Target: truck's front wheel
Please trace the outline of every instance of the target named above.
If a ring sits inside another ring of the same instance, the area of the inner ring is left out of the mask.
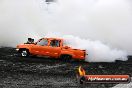
[[[29,56],[29,54],[28,50],[24,49],[22,50],[20,50],[20,56],[25,57]]]

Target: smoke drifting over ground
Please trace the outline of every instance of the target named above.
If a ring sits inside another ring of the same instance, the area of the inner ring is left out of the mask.
[[[44,0],[1,0],[0,3],[0,37],[0,45],[3,46],[16,46],[18,43],[26,41],[27,36],[28,37],[32,37],[36,39],[43,37],[49,32],[54,33],[54,32],[58,33],[58,32],[65,36],[71,35],[70,38],[73,42],[69,44],[76,46],[76,48],[80,48],[87,49],[89,54],[89,61],[113,61],[121,57],[123,58],[120,60],[126,60],[126,56],[128,52],[128,54],[132,54],[132,47],[131,49],[132,42],[130,38],[130,37],[132,33],[131,28],[132,30],[132,6],[131,8],[132,2],[129,0],[57,0],[57,1],[50,4],[46,4]],[[79,37],[74,37],[77,36]]]
[[[86,59],[86,61],[93,62],[114,62],[116,60],[123,60],[123,61],[127,60],[127,53],[124,51],[119,50],[115,49],[112,49],[108,46],[104,44],[99,41],[93,41],[86,39],[81,39],[77,37],[71,36],[70,35],[67,39],[67,36],[65,39],[73,42],[69,42],[69,45],[73,46],[71,47],[79,48],[87,50],[88,55]]]

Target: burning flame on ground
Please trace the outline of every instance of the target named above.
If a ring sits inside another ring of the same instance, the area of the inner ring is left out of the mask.
[[[80,66],[79,65],[78,71],[80,76],[84,76],[86,73],[84,69]]]

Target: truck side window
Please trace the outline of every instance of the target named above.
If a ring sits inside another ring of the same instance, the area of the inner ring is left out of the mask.
[[[37,44],[37,45],[46,46],[48,45],[48,40],[47,39],[44,39],[40,40]]]
[[[59,47],[60,45],[60,41],[58,40],[51,40],[50,45],[50,46],[55,47]]]

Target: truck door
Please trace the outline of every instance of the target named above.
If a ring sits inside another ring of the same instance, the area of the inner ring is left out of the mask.
[[[42,55],[48,56],[49,55],[49,51],[48,40],[46,39],[41,39],[36,43],[37,44],[33,46],[31,50],[32,50],[33,54]]]
[[[61,51],[60,42],[62,41],[58,40],[54,40],[56,39],[50,41],[50,47],[49,45],[50,49],[50,56],[53,57],[58,58]]]

